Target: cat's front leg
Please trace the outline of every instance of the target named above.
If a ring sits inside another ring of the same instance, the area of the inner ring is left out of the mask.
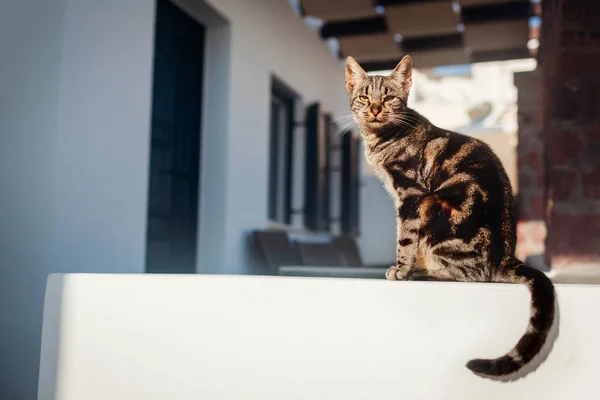
[[[389,268],[386,272],[386,279],[391,280],[406,280],[410,278],[415,264],[418,241],[418,220],[404,219],[402,217],[403,211],[402,206],[399,209],[397,221],[397,258],[396,265]]]
[[[410,271],[410,267],[406,266],[391,266],[386,272],[386,279],[389,280],[407,280]]]

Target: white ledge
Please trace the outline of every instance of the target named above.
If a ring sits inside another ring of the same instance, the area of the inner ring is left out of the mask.
[[[513,347],[528,325],[529,295],[525,287],[517,285],[416,282],[392,282],[387,280],[205,275],[144,275],[74,274],[49,277],[44,314],[39,393],[39,400],[272,399],[408,399],[480,399],[597,399],[600,382],[600,314],[595,309],[600,303],[600,286],[557,285],[560,311],[560,334],[547,360],[534,373],[514,382],[497,382],[475,376],[463,365],[472,358],[500,356]]]

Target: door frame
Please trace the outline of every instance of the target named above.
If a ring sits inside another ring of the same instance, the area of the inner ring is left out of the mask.
[[[226,227],[227,205],[226,201],[227,185],[227,149],[230,109],[230,74],[232,66],[231,59],[231,28],[229,20],[203,0],[170,0],[182,10],[205,27],[205,42],[204,55],[202,113],[200,146],[198,223],[197,228],[197,249],[201,249],[196,255],[196,273],[222,273],[224,262],[227,234]]]

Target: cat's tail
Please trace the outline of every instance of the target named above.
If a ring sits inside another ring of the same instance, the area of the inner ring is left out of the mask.
[[[539,354],[547,339],[555,318],[555,294],[554,287],[551,281],[543,272],[528,266],[515,258],[507,267],[502,269],[501,275],[495,281],[507,283],[521,283],[527,285],[531,295],[531,307],[529,323],[526,332],[511,351],[504,356],[494,359],[475,359],[468,362],[466,366],[476,374],[491,377],[502,377],[514,374],[530,363],[535,356]]]

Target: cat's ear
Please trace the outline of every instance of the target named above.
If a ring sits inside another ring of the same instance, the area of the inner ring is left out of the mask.
[[[346,82],[346,87],[349,94],[352,94],[355,86],[363,81],[368,80],[368,76],[361,66],[357,63],[355,59],[350,56],[346,58],[345,68]]]
[[[405,92],[408,94],[412,85],[412,59],[410,55],[405,55],[392,72],[389,77],[400,83]]]

